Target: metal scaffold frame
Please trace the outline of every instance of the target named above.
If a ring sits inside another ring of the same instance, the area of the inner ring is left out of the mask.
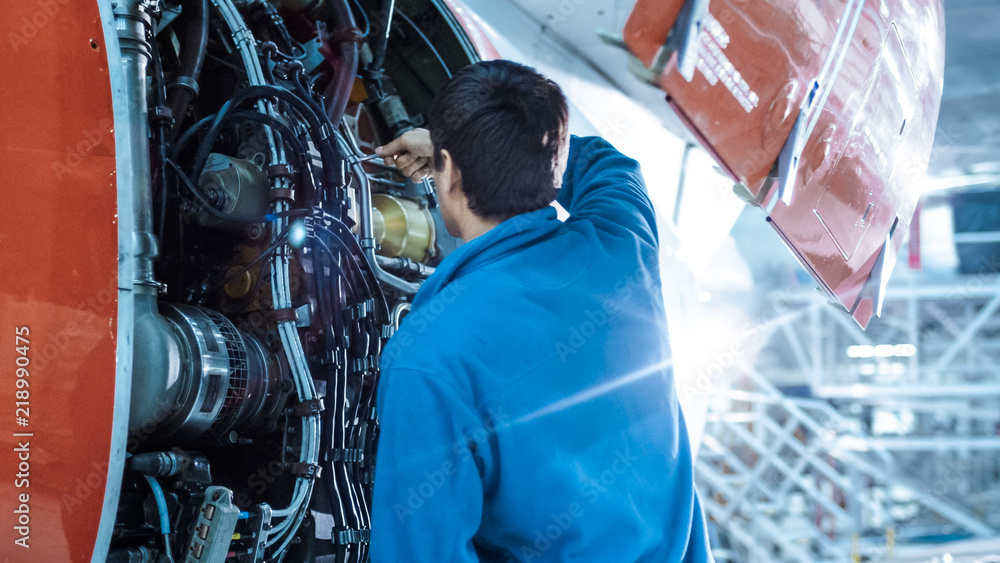
[[[781,312],[778,322],[768,323],[763,345],[752,365],[733,366],[731,388],[714,390],[695,474],[707,516],[718,525],[723,539],[718,559],[743,562],[884,560],[923,542],[965,538],[993,538],[1000,531],[1000,484],[1000,276],[982,274],[929,283],[905,280],[890,286],[881,320],[874,320],[864,333],[845,312],[827,304],[816,294],[775,294],[767,308]],[[779,388],[783,386],[811,389],[811,397],[790,397]]]

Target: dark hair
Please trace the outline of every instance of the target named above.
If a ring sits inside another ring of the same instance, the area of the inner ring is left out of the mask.
[[[482,62],[463,68],[446,84],[433,103],[429,115],[429,127],[434,148],[434,164],[437,169],[443,168],[442,150],[447,149],[462,174],[462,187],[472,211],[484,219],[504,220],[519,214],[541,209],[555,199],[557,193],[555,171],[560,145],[567,127],[568,113],[566,100],[559,86],[529,67],[505,60]]]

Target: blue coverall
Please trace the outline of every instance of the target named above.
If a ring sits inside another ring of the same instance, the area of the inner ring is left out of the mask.
[[[600,138],[573,138],[559,202],[571,215],[564,223],[552,207],[513,217],[450,254],[417,292],[411,311],[385,349],[377,405],[381,421],[372,514],[372,560],[376,563],[429,562],[711,562],[704,517],[693,483],[691,448],[675,392],[658,265],[658,239],[653,209],[637,164]]]

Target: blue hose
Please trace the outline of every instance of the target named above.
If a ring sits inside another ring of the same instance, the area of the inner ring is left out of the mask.
[[[162,488],[155,478],[148,476],[144,476],[151,488],[157,505],[159,515],[161,531],[162,534],[169,534],[170,530],[169,517],[167,509],[166,500]]]
[[[168,560],[172,563],[174,562],[171,551],[169,537],[170,529],[169,516],[165,497],[162,488],[156,479],[145,474],[144,477],[149,484],[151,489],[157,506],[160,522],[161,533],[164,539],[165,554]]]

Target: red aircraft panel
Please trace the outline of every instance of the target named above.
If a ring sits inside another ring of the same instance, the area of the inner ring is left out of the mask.
[[[0,86],[0,169],[4,172],[3,217],[0,221],[0,362],[0,399],[0,553],[9,561],[86,562],[92,558],[107,484],[115,394],[118,262],[116,166],[112,99],[104,34],[96,2],[51,2],[6,2],[0,25],[5,79]]]
[[[884,286],[914,212],[933,141],[943,82],[943,14],[940,0],[836,0],[828,3],[799,0],[716,0],[638,0],[623,34],[630,51],[652,72],[647,76],[667,93],[667,101],[728,174],[743,186],[746,199],[767,209],[770,222],[827,293],[846,308],[863,328],[877,311]]]

